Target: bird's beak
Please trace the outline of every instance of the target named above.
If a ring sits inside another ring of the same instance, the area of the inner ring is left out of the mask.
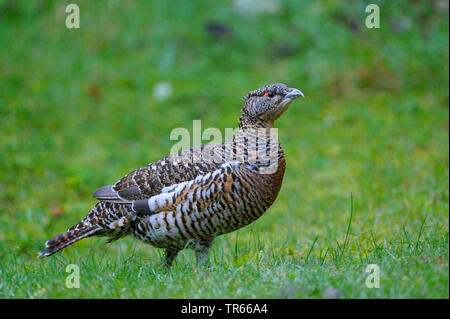
[[[293,88],[292,89],[289,93],[287,93],[284,98],[285,99],[292,100],[300,96],[303,97],[304,97],[304,95],[300,90]]]

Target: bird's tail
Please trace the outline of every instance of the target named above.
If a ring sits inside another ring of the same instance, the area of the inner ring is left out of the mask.
[[[39,252],[38,257],[47,257],[82,239],[89,237],[98,235],[111,237],[109,241],[112,241],[129,234],[130,230],[130,222],[134,216],[130,206],[115,203],[99,202],[86,217],[72,227],[66,232],[58,235],[48,240],[45,244],[45,248]]]
[[[45,244],[45,248],[39,252],[38,257],[47,257],[52,255],[62,249],[82,239],[95,235],[99,230],[98,228],[88,229],[87,227],[82,229],[71,229],[64,233],[58,235],[48,240]]]

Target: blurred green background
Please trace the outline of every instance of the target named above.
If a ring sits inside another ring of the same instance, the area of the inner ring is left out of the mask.
[[[315,298],[330,297],[353,298],[448,298],[449,174],[449,46],[448,1],[296,1],[292,0],[178,1],[0,1],[0,298],[90,297],[208,298],[223,297]],[[279,197],[269,211],[253,225],[218,239],[212,253],[212,269],[198,273],[192,251],[183,252],[169,275],[158,269],[159,251],[130,238],[106,246],[101,239],[87,239],[48,259],[38,261],[35,256],[49,237],[62,232],[85,216],[96,202],[90,195],[100,186],[114,183],[128,172],[166,156],[175,142],[169,139],[171,130],[182,126],[192,131],[192,120],[201,119],[203,127],[237,127],[243,96],[249,91],[277,81],[302,90],[306,98],[295,102],[276,124],[287,159],[287,171]],[[81,289],[68,289],[64,286],[66,264],[81,264]],[[65,28],[65,6],[72,2],[80,5],[81,29]],[[372,262],[381,266],[381,288],[365,288],[365,267]],[[365,28],[367,3],[380,5],[380,29]]]

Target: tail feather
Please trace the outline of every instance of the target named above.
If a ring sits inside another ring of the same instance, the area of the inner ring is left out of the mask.
[[[39,252],[38,257],[48,257],[70,245],[80,240],[88,237],[97,235],[110,237],[109,242],[130,234],[130,222],[134,219],[134,215],[130,205],[106,202],[99,202],[96,205],[87,216],[64,233],[56,236],[47,241],[44,249]]]
[[[51,256],[51,255],[80,240],[94,235],[101,230],[98,228],[91,229],[80,229],[78,230],[72,229],[62,234],[60,234],[52,238],[45,243],[45,248],[39,252],[38,256],[39,258]]]

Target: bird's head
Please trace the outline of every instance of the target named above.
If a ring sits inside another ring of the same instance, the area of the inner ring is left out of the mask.
[[[300,96],[304,97],[303,93],[297,89],[289,87],[281,83],[271,84],[250,92],[244,97],[245,104],[242,110],[241,125],[257,123],[272,123],[286,110],[293,100]]]

